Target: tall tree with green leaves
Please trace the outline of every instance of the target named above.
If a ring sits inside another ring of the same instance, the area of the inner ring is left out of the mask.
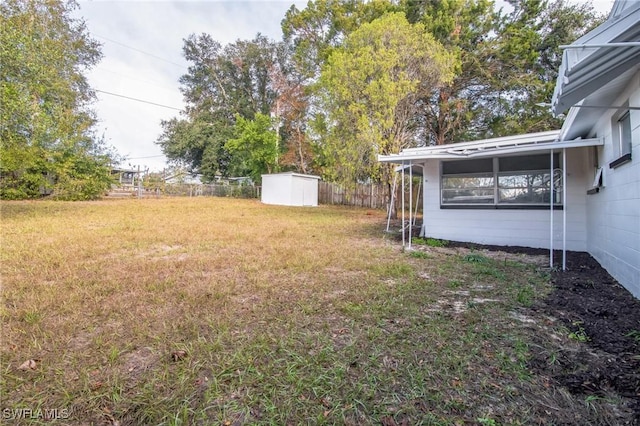
[[[559,45],[570,43],[598,23],[598,17],[589,4],[572,5],[562,0],[551,2],[540,0],[511,0],[501,9],[497,9],[493,0],[404,0],[402,4],[410,22],[422,22],[428,31],[459,59],[460,65],[453,80],[432,93],[431,97],[425,98],[422,119],[427,130],[422,144],[443,144],[488,137],[556,129],[561,123],[546,110],[535,106],[541,102],[548,102],[552,94],[560,57]]]
[[[391,13],[363,25],[346,38],[344,45],[333,51],[322,71],[320,85],[323,101],[324,114],[321,127],[325,132],[322,148],[327,161],[337,180],[350,184],[368,178],[389,180],[389,174],[381,175],[382,168],[375,157],[379,154],[390,154],[415,144],[421,127],[416,119],[420,106],[419,101],[441,85],[451,80],[455,66],[455,60],[425,29],[422,24],[410,24],[402,13]]]
[[[157,141],[169,159],[186,164],[190,171],[202,173],[206,180],[213,180],[216,174],[228,175],[244,175],[250,173],[246,159],[237,155],[241,150],[230,151],[226,142],[235,135],[238,117],[249,122],[255,119],[259,113],[268,117],[275,109],[276,100],[279,96],[278,89],[274,83],[274,75],[281,74],[286,57],[283,45],[258,34],[252,41],[242,40],[223,46],[207,34],[188,36],[183,47],[184,56],[191,64],[187,73],[180,80],[182,92],[187,106],[180,117],[162,122],[163,132]]]
[[[496,47],[495,33],[499,20],[492,0],[405,0],[402,4],[409,21],[422,23],[427,31],[443,44],[447,50],[457,58],[457,65],[454,78],[447,84],[439,86],[431,93],[422,99],[422,108],[419,118],[423,123],[425,130],[421,144],[442,144],[474,136],[474,122],[478,116],[490,112],[488,105],[492,97],[492,89],[495,79],[494,75],[502,65],[496,60]]]
[[[562,121],[552,116],[549,108],[540,108],[537,104],[550,102],[553,92],[562,56],[562,51],[559,46],[569,44],[602,22],[603,17],[594,12],[593,7],[590,3],[570,3],[565,0],[508,0],[513,10],[502,13],[498,31],[498,59],[503,64],[496,87],[500,92],[500,104],[493,117],[487,117],[483,123],[488,135],[504,135],[557,129],[562,125]]]
[[[378,0],[366,2],[359,0],[310,0],[302,10],[293,5],[288,10],[281,24],[285,42],[293,45],[295,49],[293,59],[307,79],[314,82],[319,78],[321,69],[334,49],[342,45],[347,36],[362,25],[380,17],[386,13],[398,11],[398,7],[393,3],[387,0]]]
[[[276,172],[278,165],[279,143],[279,138],[274,126],[274,120],[269,116],[257,112],[253,120],[248,120],[237,114],[233,137],[226,142],[225,146],[232,154],[236,154],[238,159],[244,162],[248,171],[254,182],[260,182],[262,174]]]
[[[100,138],[96,137],[93,127],[95,120],[90,104],[95,96],[82,73],[96,64],[101,57],[100,45],[90,38],[83,22],[70,16],[77,6],[74,1],[52,0],[7,0],[0,5],[0,197],[6,199],[34,198],[51,193],[62,199],[85,199],[98,197],[110,185],[109,155]]]

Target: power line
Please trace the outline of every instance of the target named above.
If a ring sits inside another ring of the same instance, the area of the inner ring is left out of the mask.
[[[141,99],[131,97],[123,95],[105,91],[97,89],[93,89],[97,92],[114,96],[124,98],[130,100],[139,102],[156,106],[174,110],[178,111],[182,111],[182,109],[153,102]]]
[[[96,68],[96,70],[109,73],[131,80],[135,80],[153,86],[167,90],[175,91],[177,89],[174,87],[170,87],[159,80],[155,80],[147,78],[134,77],[129,74],[118,72],[104,67],[99,64]]]
[[[159,60],[163,61],[181,68],[182,69],[188,69],[184,65],[180,64],[145,51],[125,44],[93,33],[94,36],[110,42],[121,46],[144,54],[152,57]]]

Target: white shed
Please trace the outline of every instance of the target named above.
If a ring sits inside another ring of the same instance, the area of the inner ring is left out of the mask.
[[[262,175],[262,190],[261,201],[266,204],[284,205],[291,206],[318,206],[318,186],[319,176],[307,175],[291,172]]]

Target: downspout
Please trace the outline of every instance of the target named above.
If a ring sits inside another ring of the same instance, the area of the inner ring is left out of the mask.
[[[426,237],[426,223],[425,225],[426,217],[426,211],[427,211],[426,207],[427,197],[426,198],[427,184],[426,186],[427,181],[426,172],[428,159],[427,162],[423,163],[422,170],[423,168],[423,175],[421,180],[422,186],[423,219],[419,236],[422,237]]]

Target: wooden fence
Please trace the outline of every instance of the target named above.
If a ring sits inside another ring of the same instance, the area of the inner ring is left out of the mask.
[[[373,208],[386,208],[389,192],[386,186],[381,184],[356,184],[355,186],[347,188],[338,184],[320,181],[318,191],[318,204],[345,205]]]
[[[347,188],[337,184],[319,181],[319,204],[345,205],[378,209],[387,209],[389,187],[383,184],[356,184],[355,186]],[[412,206],[415,210],[415,204],[418,193],[421,189],[417,183],[414,183],[412,188],[413,192],[412,201]],[[401,209],[401,187],[396,187],[395,204],[397,209]],[[409,202],[408,185],[407,183],[405,197],[405,208],[409,209]],[[423,210],[420,202],[418,210]]]

